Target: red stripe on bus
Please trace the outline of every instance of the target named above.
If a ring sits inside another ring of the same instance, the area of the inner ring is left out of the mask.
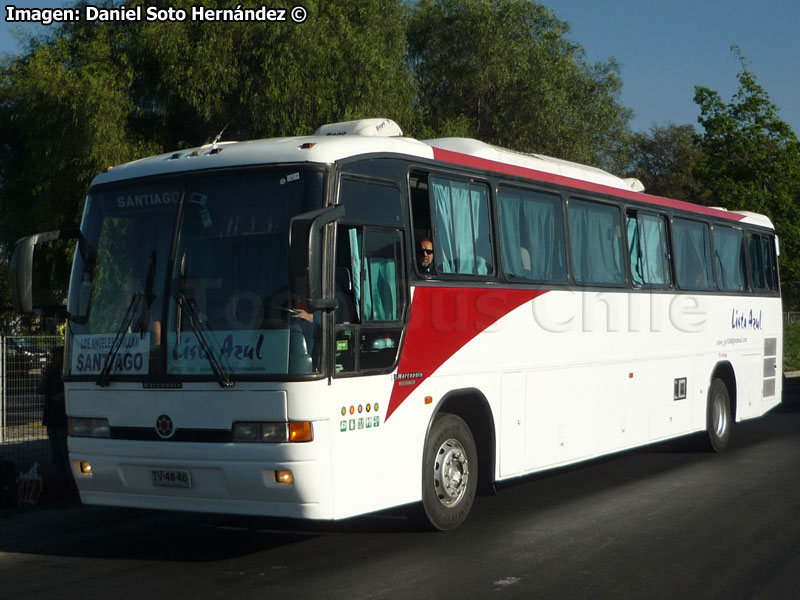
[[[716,209],[687,202],[608,186],[541,171],[482,158],[447,150],[434,148],[434,159],[445,162],[482,170],[495,172],[578,189],[634,200],[666,208],[682,210],[698,214],[736,221],[743,220],[746,216],[735,212]]]
[[[469,341],[516,308],[544,293],[548,290],[444,287],[417,286],[413,295],[407,331],[387,411],[386,420],[416,388]]]

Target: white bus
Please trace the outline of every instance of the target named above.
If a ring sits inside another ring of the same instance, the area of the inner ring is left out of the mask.
[[[150,508],[338,520],[414,502],[435,528],[452,529],[466,518],[478,490],[492,490],[496,482],[695,432],[705,432],[710,447],[720,452],[728,443],[734,422],[762,415],[781,400],[782,328],[776,237],[767,217],[693,205],[643,193],[641,184],[593,168],[541,156],[520,154],[468,139],[409,140],[390,120],[375,119],[324,126],[312,136],[212,145],[123,164],[97,176],[88,192],[70,284],[64,375],[70,424],[70,461],[83,503]],[[21,239],[12,258],[13,294],[21,310],[31,310],[31,264],[35,244],[65,235],[57,232]]]

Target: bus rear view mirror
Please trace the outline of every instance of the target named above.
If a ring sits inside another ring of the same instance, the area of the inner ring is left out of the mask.
[[[322,234],[324,226],[344,216],[344,205],[336,205],[312,211],[298,215],[291,220],[289,234],[289,273],[290,291],[297,298],[306,301],[310,310],[332,310],[336,308],[336,299],[322,299],[321,275],[322,253]]]
[[[75,248],[74,240],[79,240],[79,247],[84,260],[93,261],[94,255],[78,230],[69,229],[35,234],[21,239],[16,244],[9,263],[10,287],[12,302],[16,311],[25,314],[30,314],[36,311],[49,315],[67,316],[68,283],[72,259]],[[88,303],[80,303],[86,307]]]

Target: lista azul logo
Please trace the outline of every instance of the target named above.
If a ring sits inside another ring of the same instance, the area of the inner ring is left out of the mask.
[[[752,309],[748,310],[740,310],[734,307],[731,314],[731,328],[734,330],[749,330],[760,331],[762,328],[762,311],[754,312]]]

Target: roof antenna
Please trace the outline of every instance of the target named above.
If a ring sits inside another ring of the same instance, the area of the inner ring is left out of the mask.
[[[217,135],[214,139],[211,144],[213,149],[217,147],[217,144],[220,140],[224,132],[230,124],[230,120],[222,129]]]

